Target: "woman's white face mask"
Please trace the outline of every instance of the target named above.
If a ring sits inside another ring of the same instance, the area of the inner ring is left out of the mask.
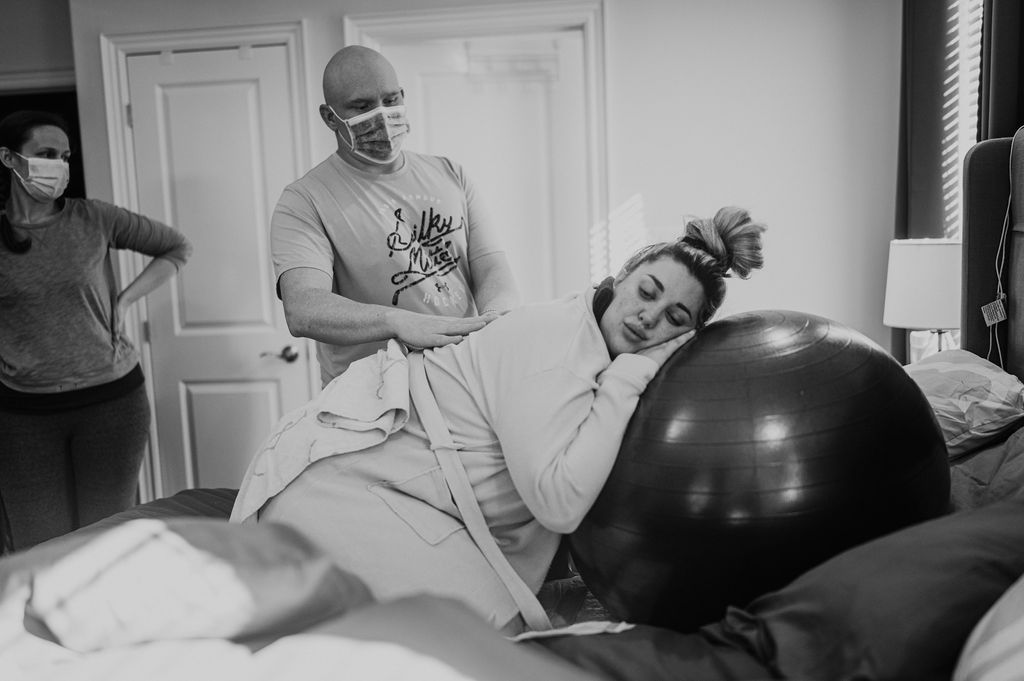
[[[410,128],[406,116],[406,109],[405,105],[389,106],[380,106],[372,110],[347,119],[342,119],[329,104],[328,109],[346,126],[349,137],[348,143],[354,154],[371,163],[386,165],[397,159],[401,151],[401,145]]]
[[[66,189],[70,178],[69,164],[66,160],[32,157],[26,157],[17,152],[13,152],[27,162],[27,172],[24,177],[14,168],[10,168],[27,192],[35,199],[42,202],[51,201],[60,197]]]

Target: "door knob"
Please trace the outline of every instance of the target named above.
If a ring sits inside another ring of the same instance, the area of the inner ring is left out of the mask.
[[[291,345],[285,345],[279,353],[269,352],[264,352],[260,353],[260,357],[274,357],[282,360],[288,363],[294,363],[299,357],[299,352]]]

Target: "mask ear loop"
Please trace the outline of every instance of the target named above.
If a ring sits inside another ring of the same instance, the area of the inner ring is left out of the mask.
[[[24,186],[25,179],[16,169],[13,165],[9,166],[3,164],[5,168],[20,180]],[[7,150],[9,154],[18,156],[24,159],[26,158],[23,155],[10,149],[6,147],[1,147]]]
[[[352,133],[346,121],[337,114],[332,105],[326,104],[327,108],[334,117],[345,129],[349,139],[345,139],[345,136],[342,136],[349,148],[354,154],[354,141],[352,138]],[[338,132],[337,128],[334,132]]]
[[[14,254],[23,254],[30,250],[32,246],[32,240],[31,236],[26,235],[24,239],[18,239],[7,215],[2,206],[0,206],[0,244]],[[18,177],[20,182],[24,185],[24,181],[14,168],[3,164],[3,167]],[[10,154],[17,153],[6,147],[2,147]]]
[[[18,180],[23,189],[27,192],[29,191],[28,182],[28,178],[19,173],[16,168],[12,165],[8,169]],[[18,152],[14,152],[13,150],[9,150],[9,152],[20,157],[26,161],[26,170],[30,173],[27,157]]]

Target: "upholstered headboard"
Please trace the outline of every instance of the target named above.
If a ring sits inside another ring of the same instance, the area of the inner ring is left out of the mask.
[[[1001,138],[980,142],[969,151],[965,159],[963,187],[964,197],[961,333],[961,347],[1001,365],[1011,373],[1024,378],[1024,127],[1012,138]],[[1008,320],[990,327],[986,324],[982,307],[996,300],[999,289],[1005,294],[1004,305]],[[1008,207],[1010,214],[1004,230]]]

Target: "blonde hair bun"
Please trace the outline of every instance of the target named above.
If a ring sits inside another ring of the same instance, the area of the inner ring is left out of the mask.
[[[764,224],[752,221],[747,210],[737,207],[729,206],[721,208],[712,218],[695,218],[688,221],[681,241],[694,248],[704,251],[721,265],[723,276],[727,276],[730,271],[745,279],[749,277],[752,270],[763,268],[762,235],[766,228]]]

